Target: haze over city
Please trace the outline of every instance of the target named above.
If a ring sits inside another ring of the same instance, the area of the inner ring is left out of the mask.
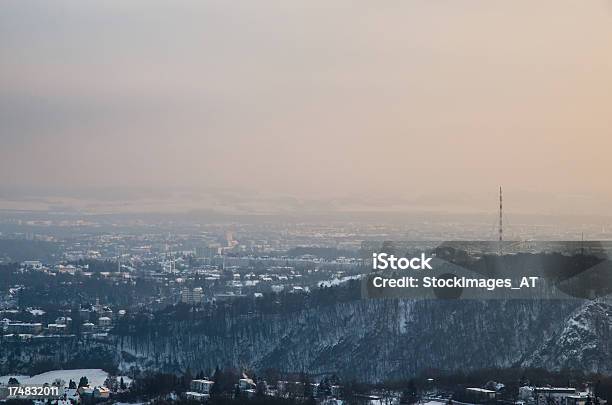
[[[612,169],[610,127],[612,114],[612,9],[608,1],[528,1],[494,2],[478,0],[466,2],[395,2],[387,3],[310,1],[299,4],[276,1],[250,2],[69,2],[37,3],[17,1],[4,2],[0,19],[0,209],[45,209],[68,206],[91,211],[222,209],[245,212],[326,211],[436,211],[467,212],[494,211],[498,185],[505,186],[509,210],[528,214],[607,215],[612,196],[607,177]]]
[[[612,405],[612,136],[612,0],[170,0],[5,0],[0,7],[0,402],[38,405]]]

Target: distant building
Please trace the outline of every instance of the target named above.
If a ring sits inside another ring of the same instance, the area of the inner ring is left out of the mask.
[[[228,292],[230,293],[223,293],[215,294],[213,299],[217,302],[222,302],[231,301],[236,299],[245,298],[248,296],[244,294],[236,294],[232,292]]]
[[[534,400],[536,404],[576,405],[582,405],[586,404],[589,398],[593,393],[589,391],[585,392],[578,392],[577,388],[569,387],[542,387],[524,386],[519,388],[519,398],[526,401]]]
[[[77,389],[68,388],[64,388],[64,394],[63,396],[65,401],[69,401],[74,404],[78,403],[80,399],[79,394]]]
[[[238,386],[240,391],[245,392],[243,391],[254,390],[256,389],[256,385],[252,379],[248,378],[240,378]]]
[[[110,391],[107,387],[99,386],[92,387],[88,385],[89,386],[84,386],[80,387],[77,391],[80,397],[83,398],[109,399],[110,395]]]
[[[86,322],[82,324],[82,331],[85,332],[91,332],[93,331],[95,326],[93,323],[89,322]]]
[[[578,395],[569,395],[565,397],[566,405],[586,405],[590,399],[590,403],[593,403],[593,399],[586,396]]]
[[[329,399],[325,399],[322,403],[322,405],[343,405],[344,403],[344,401],[334,398],[327,398]]]
[[[39,261],[25,261],[21,263],[21,265],[22,267],[28,270],[41,270],[43,267],[42,263]]]
[[[109,389],[105,387],[98,386],[94,388],[93,393],[94,398],[105,399],[109,398],[110,394],[110,390]]]
[[[89,321],[91,312],[89,309],[85,308],[81,308],[79,311],[79,315],[82,321]]]
[[[285,285],[272,285],[271,288],[272,291],[278,293],[283,291],[285,287],[283,286]]]
[[[58,265],[56,268],[57,272],[60,273],[67,273],[73,275],[77,272],[78,268],[73,265],[69,264],[67,265]]]
[[[83,386],[79,387],[77,391],[81,398],[82,397],[93,397],[94,389],[94,388],[87,385],[88,386]]]
[[[191,390],[185,393],[186,398],[189,400],[199,401],[202,402],[207,401],[210,397],[210,393],[214,382],[209,380],[201,379],[196,379],[191,381],[190,388]]]
[[[196,379],[192,380],[190,385],[191,391],[200,393],[205,394],[210,394],[211,389],[214,383],[214,382],[209,380],[203,379]]]
[[[72,322],[72,318],[70,317],[59,317],[55,320],[55,324],[62,325],[70,325]]]
[[[189,391],[185,393],[186,398],[189,400],[203,402],[207,401],[210,397],[210,395],[209,394],[205,394]]]
[[[480,403],[484,402],[493,401],[496,399],[497,393],[496,391],[482,388],[466,388],[465,393],[467,401],[471,403]],[[463,398],[460,402],[464,402]]]
[[[196,287],[192,289],[187,288],[181,289],[181,302],[192,305],[197,305],[202,303],[204,296],[203,289],[200,287]]]
[[[110,327],[112,326],[112,322],[111,318],[107,317],[100,317],[98,320],[98,325],[101,327]]]
[[[113,316],[113,311],[108,307],[101,307],[98,312],[99,316],[111,318],[112,320]]]
[[[49,333],[57,334],[61,334],[66,333],[67,329],[67,325],[65,324],[60,324],[54,323],[56,324],[48,324],[48,329]]]
[[[26,323],[17,322],[13,323],[8,323],[6,326],[6,332],[10,334],[37,334],[42,331],[43,327],[41,323]]]

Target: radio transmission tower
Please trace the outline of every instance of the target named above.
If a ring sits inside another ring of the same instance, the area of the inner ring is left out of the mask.
[[[498,233],[499,231],[499,250],[500,256],[502,253],[503,231],[503,201],[502,192],[502,188],[500,185],[499,192],[499,228]]]

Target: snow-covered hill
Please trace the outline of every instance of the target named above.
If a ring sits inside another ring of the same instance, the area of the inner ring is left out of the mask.
[[[286,371],[307,371],[314,374],[333,373],[362,380],[375,381],[391,378],[412,376],[426,369],[461,371],[492,367],[532,366],[550,369],[573,368],[588,371],[612,373],[612,308],[608,303],[576,300],[517,300],[459,301],[355,300],[307,308],[283,314],[255,314],[223,317],[213,325],[206,319],[183,321],[173,320],[162,329],[134,336],[114,336],[102,341],[75,339],[69,343],[47,343],[35,342],[4,345],[0,360],[0,371],[4,374],[23,371],[34,363],[54,364],[58,367],[68,364],[88,362],[87,367],[101,367],[100,363],[117,365],[124,371],[132,367],[183,372],[188,366],[192,371],[211,370],[218,366],[242,366],[259,369],[274,368]]]

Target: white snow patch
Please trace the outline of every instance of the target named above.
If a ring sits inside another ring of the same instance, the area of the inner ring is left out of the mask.
[[[352,276],[347,276],[340,278],[335,278],[331,280],[323,281],[319,283],[319,287],[329,287],[339,285],[346,282],[351,280],[360,279],[362,275],[356,275]]]
[[[7,384],[10,377],[16,377],[20,384],[26,384],[41,385],[47,383],[51,384],[57,379],[62,379],[67,386],[71,379],[78,384],[79,381],[82,376],[86,376],[91,386],[102,386],[108,375],[108,373],[100,369],[74,369],[70,370],[55,370],[32,376],[0,376],[0,384]],[[127,382],[124,377],[124,381],[127,385]]]

